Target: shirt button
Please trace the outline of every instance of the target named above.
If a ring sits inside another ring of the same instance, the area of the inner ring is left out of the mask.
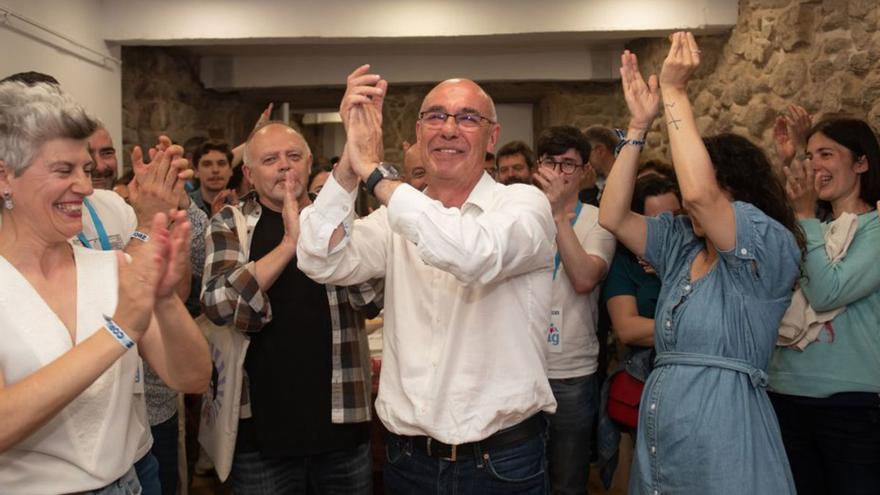
[[[650,410],[652,411],[656,409],[656,403],[652,403],[650,406]]]
[[[685,292],[686,291],[690,291],[692,287],[690,284],[686,284],[684,287]]]
[[[652,454],[656,454],[656,447],[654,446],[651,447],[651,452]]]
[[[659,495],[659,491],[658,490],[654,490],[653,493],[653,495]]]
[[[670,329],[672,325],[672,324],[671,320],[666,320],[665,323],[665,327],[668,329]]]
[[[742,248],[740,251],[741,255],[747,255],[748,253],[747,249],[746,248]]]

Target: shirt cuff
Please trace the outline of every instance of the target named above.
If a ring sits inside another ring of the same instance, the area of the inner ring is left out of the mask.
[[[311,254],[321,257],[333,254],[343,249],[346,244],[351,231],[351,227],[354,217],[354,205],[358,192],[357,188],[350,192],[344,189],[335,179],[331,173],[314,203],[303,210],[300,218],[302,230],[300,234],[299,245]],[[327,249],[333,233],[341,224],[345,233],[345,237],[331,252]]]
[[[389,224],[393,230],[417,245],[421,239],[418,233],[418,220],[421,215],[434,201],[408,184],[403,183],[396,188],[387,205]]]
[[[350,192],[344,189],[335,179],[332,173],[331,173],[317,197],[314,203],[316,212],[320,215],[323,220],[336,226],[348,218],[353,215],[354,207],[358,190],[357,186]]]

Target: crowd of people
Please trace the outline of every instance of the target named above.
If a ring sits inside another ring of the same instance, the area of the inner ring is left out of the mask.
[[[634,439],[629,494],[877,494],[880,486],[880,148],[872,127],[855,117],[818,120],[794,104],[774,124],[774,154],[735,134],[700,136],[687,90],[702,53],[691,33],[676,32],[658,75],[643,76],[635,54],[624,51],[619,75],[630,118],[626,131],[559,125],[540,131],[534,151],[525,142],[498,143],[501,129],[492,97],[471,79],[443,80],[425,95],[401,165],[383,162],[383,104],[389,85],[366,64],[350,73],[339,109],[347,137],[341,157],[320,166],[302,134],[286,123],[271,120],[271,104],[242,146],[202,138],[179,146],[167,137],[131,153],[132,170],[121,181],[111,135],[49,75],[22,72],[0,82],[0,418],[0,494],[174,494],[189,481],[178,477],[178,427],[183,409],[195,425],[210,403],[235,396],[230,442],[206,452],[237,495],[373,493],[370,423],[376,414],[384,427],[384,490],[389,493],[554,494],[586,493],[592,464],[607,484],[616,468],[621,434]],[[382,364],[377,397],[371,394],[371,363],[364,321],[382,316]],[[672,166],[639,158],[658,116],[670,144]],[[206,336],[205,322],[241,337],[244,359],[231,362]],[[191,468],[199,454],[196,428],[187,428],[186,453]],[[367,194],[376,208],[359,212],[358,197]],[[231,367],[240,372],[239,382],[223,384]]]

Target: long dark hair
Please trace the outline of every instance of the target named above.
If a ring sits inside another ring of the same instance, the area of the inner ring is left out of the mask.
[[[864,156],[868,164],[868,168],[865,172],[860,174],[860,199],[873,208],[880,199],[880,145],[871,127],[864,120],[849,118],[835,118],[821,121],[814,125],[807,135],[807,140],[816,133],[820,133],[849,150],[854,161]]]
[[[806,243],[805,236],[798,223],[794,211],[789,202],[782,182],[774,172],[770,163],[763,151],[747,139],[735,134],[725,133],[703,139],[716,173],[716,179],[721,188],[730,192],[734,200],[748,202],[756,207],[791,231],[802,253],[805,253]]]

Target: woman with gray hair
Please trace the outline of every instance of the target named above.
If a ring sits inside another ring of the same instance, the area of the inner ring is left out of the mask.
[[[0,235],[0,418],[0,485],[4,494],[94,493],[102,495],[140,493],[140,486],[132,468],[147,430],[142,390],[141,355],[173,389],[197,393],[207,388],[211,367],[207,344],[173,289],[187,270],[190,227],[183,212],[159,213],[153,218],[150,233],[138,232],[129,262],[122,253],[84,249],[68,242],[82,229],[82,200],[92,192],[89,174],[93,165],[85,140],[96,130],[97,122],[58,88],[45,84],[0,83],[0,191],[2,218]],[[160,165],[172,157],[160,151],[153,160]]]

